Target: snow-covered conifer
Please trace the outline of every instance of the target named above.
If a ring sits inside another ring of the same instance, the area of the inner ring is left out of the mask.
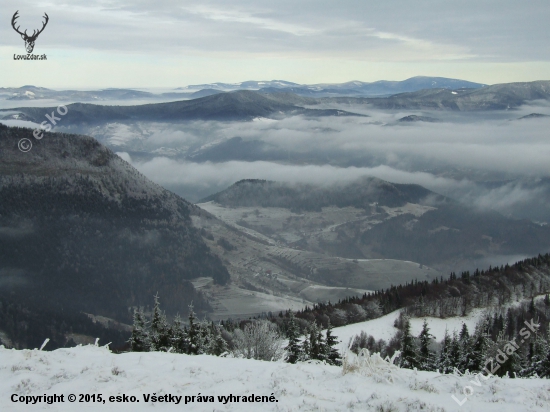
[[[459,345],[459,356],[457,362],[457,368],[461,371],[467,370],[471,367],[472,361],[472,341],[466,324],[462,322],[462,327],[458,337]]]
[[[189,342],[187,334],[180,316],[178,314],[174,320],[171,330],[170,339],[174,352],[179,353],[188,353],[189,349]]]
[[[165,351],[169,350],[171,346],[170,337],[170,329],[167,322],[165,314],[161,311],[160,306],[158,294],[154,296],[155,300],[153,314],[151,322],[151,350],[156,351]]]
[[[329,319],[327,330],[326,332],[325,347],[325,358],[328,364],[339,366],[342,365],[341,356],[338,350],[335,346],[339,343],[336,337],[332,333],[332,327]]]
[[[132,351],[137,352],[146,352],[150,350],[151,342],[149,333],[147,329],[147,322],[145,316],[141,310],[135,310],[134,313],[133,327],[132,334],[128,342],[129,342]]]
[[[405,321],[403,329],[403,334],[401,340],[401,344],[400,367],[412,369],[419,366],[417,355],[417,349],[414,340],[414,338],[411,333],[411,326],[408,317]]]
[[[290,316],[287,328],[287,335],[289,342],[285,348],[286,354],[286,362],[291,363],[295,363],[300,360],[303,356],[302,349],[299,343],[299,330],[297,325],[295,319],[293,312],[290,312]]]
[[[451,347],[452,341],[447,329],[446,328],[444,338],[442,342],[441,352],[440,353],[437,362],[437,369],[439,369],[440,373],[448,374],[453,372],[453,363],[451,359]]]
[[[195,314],[193,310],[193,306],[191,303],[189,306],[189,318],[188,316],[189,324],[187,330],[187,334],[189,345],[187,354],[195,355],[201,353],[202,349],[202,339],[201,334],[200,325],[196,318]]]
[[[216,325],[212,324],[210,328],[211,332],[210,333],[210,338],[207,344],[206,353],[209,354],[219,356],[228,351],[228,346],[226,340],[222,336],[221,329],[220,325]]]
[[[424,320],[422,330],[419,335],[420,346],[419,349],[419,369],[424,370],[430,371],[435,369],[435,355],[429,347],[433,339],[433,335],[429,331],[430,329],[426,320]]]

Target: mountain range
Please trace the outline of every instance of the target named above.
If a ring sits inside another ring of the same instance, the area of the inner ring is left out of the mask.
[[[95,90],[56,90],[28,85],[20,87],[0,88],[0,99],[13,100],[35,100],[48,99],[87,102],[117,100],[128,100],[191,99],[206,96],[223,92],[241,90],[262,90],[269,92],[285,90],[295,94],[314,97],[335,96],[370,96],[387,95],[433,88],[446,88],[450,89],[483,87],[486,85],[462,80],[434,77],[417,76],[403,81],[378,81],[369,83],[358,81],[354,81],[337,84],[322,84],[308,85],[294,83],[282,80],[262,81],[247,81],[239,83],[214,83],[179,87],[167,92],[155,93],[141,90],[114,88]]]
[[[0,88],[0,99],[15,101],[23,101],[42,100],[47,99],[65,101],[87,101],[134,100],[160,100],[189,99],[196,98],[218,93],[218,90],[207,89],[191,92],[180,92],[176,91],[156,94],[149,92],[131,89],[111,88],[107,89],[87,91],[77,90],[56,90],[30,85],[14,88]]]
[[[262,81],[248,81],[237,83],[216,83],[193,85],[180,88],[180,90],[195,90],[210,89],[223,91],[246,90],[260,90],[266,92],[284,91],[305,96],[320,97],[336,95],[380,96],[436,88],[452,89],[467,88],[481,88],[487,85],[462,80],[439,77],[416,76],[402,81],[390,81],[384,80],[372,82],[353,81],[334,84],[326,83],[309,85],[294,83],[282,80]]]
[[[368,98],[346,97],[323,97],[315,98],[301,96],[283,89],[268,92],[261,90],[257,91],[241,90],[174,102],[149,104],[134,106],[104,106],[82,103],[68,104],[68,113],[63,119],[63,125],[91,125],[112,122],[127,122],[144,121],[167,122],[194,120],[251,120],[258,117],[277,118],[299,115],[314,117],[325,116],[366,116],[342,109],[342,105],[352,104],[372,108],[388,110],[434,110],[467,111],[506,110],[514,109],[530,101],[541,100],[550,100],[550,81],[535,81],[537,82],[501,84],[474,89],[458,89],[454,90],[438,88],[426,89],[414,92],[397,94],[389,97]],[[51,113],[56,107],[21,107],[12,109],[2,109],[4,120],[16,119],[24,115],[24,119],[40,123],[44,120],[45,115]],[[326,108],[327,104],[335,106],[341,105],[336,108]]]
[[[507,110],[516,108],[530,101],[550,99],[550,81],[529,82],[498,84],[476,89],[448,89],[436,88],[398,94],[388,97],[376,99],[364,99],[365,103],[370,104],[379,109],[442,110],[467,111],[484,110]]]
[[[319,116],[340,116],[359,115],[345,111],[334,109],[310,109],[298,106],[284,98],[277,96],[273,98],[267,95],[252,91],[238,91],[229,93],[218,94],[195,99],[164,103],[149,104],[134,106],[103,106],[91,104],[76,103],[68,105],[68,113],[63,118],[63,124],[96,124],[108,122],[158,121],[165,122],[193,120],[250,120],[257,117],[280,117],[292,115]],[[40,108],[36,107],[24,107],[2,111],[21,113],[34,122],[41,123],[46,115],[54,111],[55,107]]]

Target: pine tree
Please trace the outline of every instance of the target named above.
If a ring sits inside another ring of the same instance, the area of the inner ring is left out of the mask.
[[[342,365],[340,353],[338,351],[335,347],[339,342],[336,337],[332,333],[332,327],[329,319],[326,333],[325,346],[325,356],[327,363],[338,366]]]
[[[228,347],[227,343],[223,337],[221,331],[221,325],[211,325],[210,341],[209,341],[207,346],[206,353],[211,355],[220,356],[228,351]]]
[[[457,368],[461,371],[466,371],[470,366],[472,362],[471,357],[471,352],[472,350],[471,345],[471,341],[467,325],[463,322],[461,330],[459,334],[459,351],[458,364]]]
[[[306,361],[311,359],[310,357],[311,349],[309,337],[309,333],[306,333],[306,335],[300,347],[300,356],[299,360],[302,361]]]
[[[459,335],[459,339],[461,342],[466,340],[470,337],[468,329],[466,324],[462,322],[462,326],[461,331]]]
[[[539,377],[550,378],[550,330],[549,328],[547,338],[545,342],[542,338],[540,343],[541,347],[540,350],[541,354],[541,359],[536,370]]]
[[[211,325],[208,321],[204,320],[199,322],[198,326],[199,332],[198,337],[197,354],[203,354],[208,353],[209,348],[212,346],[212,342],[214,338],[212,330]]]
[[[534,298],[532,297],[530,302],[528,311],[532,317],[533,316],[535,315],[535,309]]]
[[[287,336],[289,341],[288,345],[284,348],[287,354],[285,361],[293,364],[300,360],[303,356],[302,349],[299,344],[299,332],[298,327],[295,320],[294,314],[290,311],[290,317],[288,322],[287,331]]]
[[[150,336],[147,328],[145,316],[141,310],[135,310],[134,313],[133,327],[132,334],[128,342],[129,342],[132,351],[137,352],[149,352],[151,344],[150,340]]]
[[[524,360],[522,369],[520,372],[521,377],[532,377],[539,376],[539,371],[540,373],[542,363],[545,356],[545,345],[546,343],[544,339],[541,339],[541,335],[537,334],[533,341],[529,343],[529,345],[526,358]]]
[[[178,314],[175,318],[172,326],[170,335],[171,345],[176,353],[188,353],[189,349],[189,342],[187,334],[180,316]]]
[[[537,369],[539,370],[537,372],[540,378],[550,378],[550,346],[547,342],[546,353],[546,354],[540,363],[540,365]]]
[[[460,366],[459,362],[460,356],[460,343],[457,335],[454,331],[450,346],[450,357],[449,355],[452,371],[456,368],[462,372],[464,372],[464,370],[460,370],[459,368]]]
[[[189,345],[187,354],[196,355],[202,352],[202,340],[200,328],[200,325],[197,320],[193,308],[192,303],[189,307],[189,325],[187,331],[187,336],[189,341]]]
[[[401,341],[401,345],[400,366],[404,368],[408,368],[410,369],[417,368],[419,365],[416,352],[416,346],[414,340],[414,338],[411,333],[411,328],[409,319],[407,318],[404,325],[403,331],[403,335]]]
[[[159,298],[158,294],[154,296],[155,300],[155,304],[153,312],[153,316],[151,322],[151,350],[156,351],[168,351],[171,346],[170,337],[170,332],[166,318],[165,314],[160,310]]]
[[[434,353],[429,348],[433,335],[430,334],[428,324],[426,320],[424,320],[423,327],[421,332],[419,336],[420,345],[419,352],[419,369],[423,370],[430,371],[434,370],[435,364],[434,357]]]
[[[326,360],[326,353],[325,344],[320,327],[318,326],[316,322],[313,322],[310,327],[309,336],[309,359],[316,360]]]
[[[469,358],[466,368],[471,372],[480,372],[484,369],[487,356],[487,349],[488,347],[487,342],[488,336],[483,332],[481,330],[479,334],[474,335],[474,339]]]
[[[451,345],[452,341],[447,329],[446,328],[444,338],[442,342],[442,347],[437,363],[437,367],[441,373],[446,374],[453,372],[453,364],[451,358]]]

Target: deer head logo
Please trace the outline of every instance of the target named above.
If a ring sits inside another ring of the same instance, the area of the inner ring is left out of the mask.
[[[45,21],[43,23],[43,27],[39,30],[34,30],[32,35],[29,36],[26,29],[24,33],[19,30],[20,25],[16,27],[16,21],[18,17],[18,10],[17,12],[13,15],[11,23],[13,28],[17,33],[21,35],[22,38],[25,42],[25,47],[28,54],[32,53],[34,48],[35,42],[40,33],[44,30],[49,20],[48,14],[44,13],[44,17]]]

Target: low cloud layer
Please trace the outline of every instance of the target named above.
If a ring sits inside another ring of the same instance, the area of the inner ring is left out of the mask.
[[[328,185],[349,182],[365,176],[372,176],[394,183],[417,184],[465,203],[481,209],[493,209],[507,215],[523,211],[525,214],[518,213],[520,217],[529,217],[529,213],[537,212],[526,208],[533,208],[539,198],[542,202],[539,206],[544,209],[546,188],[537,187],[533,188],[526,187],[519,183],[512,183],[490,189],[468,179],[456,180],[450,178],[438,177],[426,172],[408,172],[383,165],[372,168],[360,167],[349,167],[345,168],[328,165],[287,165],[263,161],[249,162],[233,161],[220,163],[204,162],[206,163],[181,162],[164,157],[159,157],[143,162],[133,162],[128,153],[118,153],[120,157],[129,162],[149,178],[192,201],[197,201],[201,198],[221,190],[242,179],[262,179],[294,183],[309,183],[319,185]],[[544,220],[544,215],[532,217]]]
[[[505,214],[545,221],[550,214],[545,206],[550,194],[548,160],[550,156],[550,142],[547,137],[550,118],[518,120],[522,116],[533,112],[550,114],[548,106],[528,106],[516,111],[475,114],[435,112],[381,112],[353,106],[348,109],[369,113],[370,117],[305,118],[300,116],[280,120],[258,119],[252,122],[193,122],[182,125],[152,126],[142,144],[151,153],[157,153],[158,157],[131,159],[127,153],[120,154],[147,176],[192,201],[223,189],[239,180],[252,178],[291,182],[304,182],[316,184],[329,184],[354,180],[363,176],[374,176],[394,183],[415,183],[479,208],[497,210]],[[250,161],[229,160],[193,162],[193,154],[202,153],[237,136],[248,142],[259,142],[265,146],[253,155],[262,160]],[[400,118],[414,113],[435,118],[437,122],[398,123]],[[187,160],[177,155],[170,157],[163,154],[167,149],[187,153]],[[268,160],[271,152],[285,155],[277,160]]]

